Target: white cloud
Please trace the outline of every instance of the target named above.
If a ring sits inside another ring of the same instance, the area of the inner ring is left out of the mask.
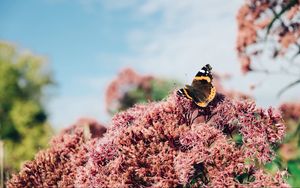
[[[278,92],[285,84],[290,82],[293,78],[285,76],[268,76],[261,74],[250,74],[246,76],[241,74],[239,62],[236,57],[235,45],[237,32],[237,29],[235,17],[238,10],[243,1],[239,0],[228,1],[214,0],[208,1],[188,0],[184,1],[178,0],[148,0],[141,5],[136,5],[138,10],[134,13],[137,18],[141,20],[147,20],[156,14],[160,14],[159,18],[152,19],[153,27],[141,28],[136,28],[128,34],[128,40],[129,46],[137,53],[133,56],[124,56],[122,61],[125,65],[129,65],[145,72],[153,74],[166,75],[172,77],[179,78],[188,84],[196,72],[204,65],[208,63],[212,65],[215,71],[220,72],[226,72],[235,76],[226,86],[233,89],[251,93],[256,97],[258,104],[266,106],[276,104],[280,101],[286,100],[290,98],[296,98],[297,92],[289,92],[279,100],[276,96]],[[252,84],[259,84],[260,82],[264,83],[254,91],[250,91],[249,86]],[[270,62],[269,66],[274,68],[274,62]],[[262,61],[268,61],[263,58]]]
[[[149,0],[138,7],[139,19],[145,19],[156,13],[161,13],[160,20],[154,19],[154,27],[150,29],[140,28],[135,29],[129,33],[128,38],[129,46],[140,55],[132,57],[124,57],[123,62],[148,72],[154,73],[165,74],[172,76],[186,75],[185,73],[191,74],[190,76],[204,64],[209,63],[213,65],[216,70],[232,72],[239,70],[239,66],[236,62],[235,45],[236,28],[235,21],[235,15],[241,1],[231,1],[231,3],[219,0],[205,1],[195,1],[191,0],[183,1],[167,1]]]
[[[236,57],[235,46],[236,35],[237,31],[235,17],[238,9],[244,0],[233,0],[229,2],[221,0],[200,1],[198,0],[149,0],[144,1],[130,0],[115,0],[111,1],[93,0],[80,0],[84,6],[91,6],[100,5],[111,11],[117,11],[129,8],[133,11],[130,19],[135,19],[142,22],[147,22],[142,27],[138,25],[131,29],[127,36],[128,46],[134,55],[100,54],[98,58],[112,63],[121,62],[122,66],[131,66],[142,72],[166,76],[173,78],[181,79],[184,82],[189,83],[196,72],[204,65],[210,63],[217,72],[225,72],[233,74],[236,77],[229,83],[227,83],[227,87],[246,92],[250,92],[249,85],[263,82],[264,84],[252,93],[256,96],[258,104],[267,105],[274,104],[278,101],[275,97],[278,91],[284,84],[277,81],[286,81],[287,77],[278,79],[255,74],[249,75],[245,77],[241,75],[239,64]],[[77,117],[88,116],[95,117],[103,121],[104,107],[104,95],[90,95],[92,96],[74,97],[62,97],[56,100],[52,105],[54,114],[57,124],[71,124]],[[104,91],[106,87],[103,83],[107,82],[110,78],[99,78],[82,79],[82,84],[86,84],[95,89],[95,91]],[[292,92],[282,99],[296,96],[292,94]],[[67,119],[64,117],[73,117]]]

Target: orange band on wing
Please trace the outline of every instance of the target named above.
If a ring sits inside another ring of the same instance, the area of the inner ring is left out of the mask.
[[[200,102],[196,103],[199,107],[206,107],[208,103],[204,102]]]
[[[185,92],[186,97],[192,100],[194,100],[192,98],[187,92],[185,88],[183,88],[184,94]]]
[[[211,82],[211,78],[207,76],[197,76],[193,78],[196,80],[206,80],[209,84]]]
[[[215,98],[216,94],[216,88],[214,86],[211,88],[211,92],[209,96],[208,95],[208,100],[209,102],[213,100]]]
[[[209,95],[205,101],[204,102],[200,102],[196,103],[199,107],[205,107],[215,98],[216,94],[216,89],[217,88],[213,87],[212,86],[211,91]]]

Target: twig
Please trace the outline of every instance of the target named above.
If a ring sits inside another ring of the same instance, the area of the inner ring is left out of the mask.
[[[292,63],[295,59],[300,53],[300,45],[296,43],[296,45],[298,48],[298,49],[297,53],[294,54],[291,59],[291,61]]]
[[[298,0],[292,0],[284,7],[283,7],[281,11],[277,14],[275,11],[276,10],[271,9],[272,13],[273,11],[274,17],[270,23],[267,28],[267,32],[265,37],[266,39],[269,34],[272,27],[276,20],[280,19],[280,21],[284,24],[284,23],[281,19],[281,18],[280,18],[282,14],[283,14],[291,8],[298,3]]]
[[[292,72],[285,68],[286,67],[281,66],[279,70],[270,70],[263,68],[265,69],[257,69],[253,68],[252,71],[255,72],[260,73],[264,73],[270,75],[270,74],[277,75],[283,75],[281,74],[288,75],[297,76],[298,78],[299,74],[298,73]]]
[[[278,98],[288,89],[300,83],[300,79],[298,79],[294,81],[283,88],[281,89],[277,95]]]

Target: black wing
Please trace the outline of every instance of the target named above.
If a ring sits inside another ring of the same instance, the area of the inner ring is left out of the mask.
[[[195,97],[194,98],[195,102],[206,102],[211,93],[213,86],[211,83],[212,82],[207,82],[207,80],[194,80],[192,84],[191,90]]]
[[[195,76],[195,78],[199,78],[204,76],[205,77],[209,77],[212,81],[212,76],[211,72],[212,68],[209,64],[206,64],[206,65],[202,67],[200,71],[198,71],[198,72]]]

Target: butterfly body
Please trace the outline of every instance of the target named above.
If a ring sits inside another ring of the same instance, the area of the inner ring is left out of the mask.
[[[211,72],[212,67],[208,64],[207,64],[196,74],[191,85],[185,85],[185,87],[181,89],[179,89],[177,93],[180,95],[185,97],[193,101],[197,106],[201,107],[205,107],[215,98],[216,94],[216,90],[214,86],[212,84],[212,80],[213,78]]]

